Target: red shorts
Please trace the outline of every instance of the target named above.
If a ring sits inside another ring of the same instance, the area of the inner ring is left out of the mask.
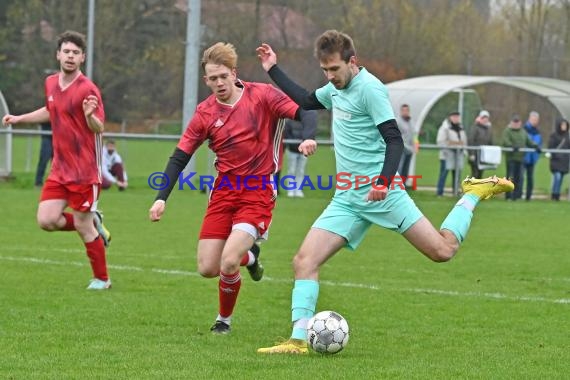
[[[257,234],[256,239],[266,239],[268,230],[272,219],[272,211],[275,205],[275,198],[272,185],[266,181],[249,178],[245,187],[242,183],[238,185],[239,180],[234,176],[226,176],[225,183],[231,182],[232,186],[219,187],[221,176],[215,180],[199,237],[201,239],[227,239],[234,227],[247,232]]]
[[[51,200],[66,200],[70,208],[77,211],[84,212],[95,211],[97,208],[97,203],[100,191],[101,184],[91,184],[87,185],[81,184],[62,184],[53,180],[47,179],[42,189],[40,201]]]

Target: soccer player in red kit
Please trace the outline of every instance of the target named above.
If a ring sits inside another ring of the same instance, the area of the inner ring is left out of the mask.
[[[66,31],[58,37],[56,57],[60,64],[60,72],[47,77],[45,83],[45,93],[46,105],[32,112],[20,115],[6,115],[2,120],[4,124],[33,123],[51,122],[53,137],[53,159],[50,173],[42,189],[37,215],[37,220],[40,227],[47,231],[77,231],[83,242],[92,267],[93,277],[87,289],[94,290],[103,290],[112,287],[107,271],[105,247],[110,239],[110,234],[102,224],[101,216],[96,211],[101,181],[101,167],[102,137],[105,115],[100,92],[94,83],[82,74],[80,67],[85,59],[86,40],[82,34],[72,31]],[[72,209],[71,213],[64,211],[68,206]]]
[[[211,278],[219,276],[219,313],[210,331],[217,334],[226,334],[230,332],[231,319],[241,285],[240,266],[246,266],[255,282],[261,279],[263,268],[259,262],[259,248],[255,242],[266,239],[275,203],[274,188],[271,183],[272,175],[277,171],[282,152],[283,123],[279,123],[280,118],[301,119],[301,109],[282,92],[270,84],[247,82],[238,79],[236,70],[238,57],[233,45],[219,42],[204,51],[201,63],[204,74],[203,79],[213,94],[199,104],[165,169],[167,184],[158,194],[149,212],[151,221],[159,221],[165,210],[165,202],[192,155],[205,140],[209,140],[209,147],[217,156],[215,165],[219,175],[214,182],[198,241],[197,257],[198,271],[204,277]],[[309,156],[316,151],[316,141],[306,139],[299,147],[300,152]]]

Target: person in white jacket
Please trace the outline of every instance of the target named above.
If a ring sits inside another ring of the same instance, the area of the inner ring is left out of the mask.
[[[115,142],[112,140],[108,140],[105,145],[105,149],[103,149],[103,159],[102,172],[103,176],[102,187],[104,189],[109,189],[115,183],[121,192],[126,189],[128,185],[127,180],[127,174],[124,168],[123,161],[116,149]]]
[[[444,188],[448,172],[452,171],[453,189],[453,193],[456,194],[462,169],[464,165],[464,149],[456,149],[459,146],[467,146],[467,136],[461,124],[461,117],[459,112],[455,111],[450,113],[440,126],[437,136],[437,144],[442,147],[439,154],[440,162],[440,173],[437,185],[437,195],[442,196],[444,192]],[[454,148],[454,149],[445,149],[445,147]]]

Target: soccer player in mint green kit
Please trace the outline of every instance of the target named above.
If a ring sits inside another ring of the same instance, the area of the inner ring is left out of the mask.
[[[515,189],[511,181],[494,176],[484,179],[467,178],[462,184],[464,194],[451,211],[438,231],[423,214],[395,178],[403,148],[403,142],[393,112],[385,86],[364,68],[357,65],[356,53],[352,39],[346,34],[330,29],[318,37],[315,43],[315,54],[329,83],[311,93],[294,83],[277,65],[277,56],[268,44],[263,44],[256,50],[263,67],[278,86],[304,109],[327,109],[332,111],[337,173],[350,173],[351,185],[342,184],[343,189],[337,189],[330,203],[313,225],[293,260],[295,280],[292,296],[292,313],[293,331],[290,339],[274,346],[258,349],[258,353],[281,354],[307,354],[306,329],[308,320],[314,315],[319,292],[318,274],[320,266],[342,248],[356,249],[372,223],[402,234],[416,249],[435,262],[448,261],[454,256],[468,231],[474,209],[479,201]],[[366,185],[364,178],[372,179]]]

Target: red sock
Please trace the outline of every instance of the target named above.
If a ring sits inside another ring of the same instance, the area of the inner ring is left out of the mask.
[[[64,216],[66,223],[60,230],[63,231],[75,231],[74,220],[73,214],[64,212],[64,213],[61,214]]]
[[[106,281],[108,280],[107,267],[106,262],[105,249],[103,241],[101,237],[97,235],[97,238],[93,241],[85,244],[87,256],[89,257],[94,277],[101,280]]]
[[[219,288],[219,306],[220,308],[219,313],[221,317],[226,318],[231,316],[236,303],[239,292],[241,285],[241,277],[239,271],[233,274],[225,274],[220,271]]]
[[[242,258],[240,264],[240,266],[246,266],[249,264],[250,256],[249,250]]]

